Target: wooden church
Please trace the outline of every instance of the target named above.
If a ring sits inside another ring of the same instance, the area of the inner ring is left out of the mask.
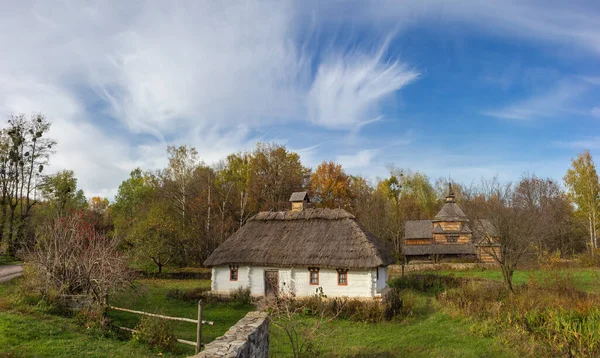
[[[492,252],[499,253],[499,245],[488,239],[494,236],[493,228],[488,220],[471,221],[457,204],[454,192],[450,183],[443,207],[432,220],[414,220],[405,222],[405,233],[403,249],[403,253],[407,262],[417,260],[437,261],[447,259],[463,259],[486,263],[495,262]]]

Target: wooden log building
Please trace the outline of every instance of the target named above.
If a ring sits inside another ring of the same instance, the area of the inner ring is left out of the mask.
[[[414,220],[405,222],[405,233],[403,245],[403,253],[407,262],[414,260],[426,260],[463,259],[486,263],[495,262],[492,251],[499,252],[499,245],[487,239],[494,236],[493,228],[488,220],[471,221],[457,204],[454,192],[450,183],[443,207],[432,220]],[[476,230],[471,230],[474,225]]]

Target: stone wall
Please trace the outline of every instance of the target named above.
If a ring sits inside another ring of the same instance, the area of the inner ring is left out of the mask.
[[[192,357],[195,358],[221,357],[236,358],[247,358],[252,357],[261,358],[265,358],[269,357],[269,321],[266,313],[254,311],[250,312],[227,331],[223,336],[219,337],[214,341],[206,345],[203,351]]]
[[[429,271],[450,270],[459,271],[463,270],[480,269],[497,269],[498,265],[495,263],[448,263],[430,264],[424,263],[422,264],[411,264],[405,265],[405,273],[412,272]],[[402,265],[390,265],[387,270],[391,273],[398,273],[402,272]]]

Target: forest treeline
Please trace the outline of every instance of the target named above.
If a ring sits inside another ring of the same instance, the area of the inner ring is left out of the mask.
[[[120,185],[113,201],[101,197],[86,198],[77,185],[76,173],[68,169],[47,175],[46,170],[57,142],[48,137],[50,122],[41,114],[11,116],[0,133],[0,177],[2,197],[0,215],[0,248],[15,256],[22,248],[35,245],[36,227],[45,221],[74,212],[83,213],[89,222],[106,236],[120,241],[120,248],[140,260],[154,263],[160,270],[165,264],[200,265],[216,247],[242,226],[251,216],[261,211],[288,210],[290,193],[297,191],[309,191],[312,207],[342,208],[354,214],[360,222],[379,238],[388,243],[400,259],[405,220],[431,219],[441,207],[447,190],[448,179],[442,178],[433,181],[423,173],[390,166],[388,176],[372,181],[363,176],[350,174],[338,163],[325,161],[313,169],[304,166],[299,155],[282,145],[273,143],[258,143],[253,150],[230,154],[216,164],[206,165],[195,148],[187,146],[167,147],[168,165],[163,169],[136,168]],[[558,251],[563,257],[597,247],[597,225],[600,220],[600,184],[590,152],[584,152],[574,159],[564,179],[564,189],[557,181],[526,175],[514,185],[515,193],[530,191],[526,197],[532,207],[550,206],[554,208],[551,222],[561,225],[549,225],[537,244],[539,250]],[[484,196],[477,184],[453,183],[459,204],[468,209],[493,196]]]

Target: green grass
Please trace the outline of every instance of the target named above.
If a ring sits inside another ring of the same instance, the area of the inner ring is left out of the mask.
[[[129,333],[115,333],[109,338],[96,333],[91,334],[77,324],[73,318],[51,314],[23,302],[19,297],[17,279],[10,283],[0,284],[0,358],[5,354],[20,357],[71,357],[75,356],[106,357],[140,357],[157,356],[158,352],[145,345],[129,341]],[[110,298],[110,304],[115,306],[178,317],[197,318],[197,303],[167,299],[167,292],[173,288],[186,289],[211,286],[208,280],[172,280],[144,279],[136,281],[134,287]],[[224,334],[227,330],[247,313],[254,308],[250,305],[218,304],[206,304],[203,310],[205,320],[214,321],[214,326],[203,325],[203,340],[205,344]],[[108,313],[115,325],[131,328],[135,328],[141,317],[137,315],[113,310]],[[192,323],[172,321],[174,332],[177,338],[196,341],[196,326]],[[175,353],[165,354],[169,357],[184,357],[194,354],[194,347],[177,343]]]
[[[316,337],[316,343],[324,357],[513,357],[522,356],[516,345],[508,344],[503,334],[478,334],[477,326],[481,322],[457,315],[438,303],[434,295],[416,292],[415,313],[402,321],[371,324],[339,319],[324,323]],[[101,357],[139,357],[158,356],[158,352],[142,344],[126,340],[127,334],[114,334],[108,337],[86,331],[75,323],[75,319],[59,316],[26,304],[17,299],[17,281],[0,285],[0,357],[76,357],[80,356]],[[209,288],[210,280],[148,279],[137,280],[132,288],[110,297],[108,302],[112,305],[142,311],[195,319],[197,315],[197,303],[167,298],[167,291],[175,289]],[[204,308],[204,319],[215,322],[214,326],[203,326],[203,342],[207,343],[224,333],[253,307],[249,305],[206,304]],[[522,284],[532,279],[541,280],[552,275],[572,275],[577,288],[591,292],[600,292],[600,271],[592,269],[566,269],[553,271],[532,270],[515,272],[515,283]],[[276,357],[287,357],[291,355],[290,344],[280,329],[271,326],[271,356]],[[496,270],[452,271],[438,271],[434,273],[473,277],[494,280],[502,280],[501,273]],[[141,316],[110,310],[109,314],[115,325],[135,328]],[[195,341],[195,324],[183,322],[173,322],[176,337]],[[179,344],[175,353],[163,354],[169,357],[181,357],[193,354],[193,347]],[[304,317],[307,324],[312,318]]]
[[[318,346],[323,356],[346,357],[518,357],[519,353],[504,345],[496,338],[480,337],[470,332],[472,323],[465,319],[455,318],[443,313],[436,312],[426,317],[408,324],[388,322],[374,324],[355,322],[344,320],[335,320],[324,325],[321,329],[322,334],[318,336]],[[271,356],[276,357],[286,357],[291,355],[290,345],[282,330],[272,327],[271,334]]]
[[[0,266],[7,265],[17,264],[20,263],[17,259],[11,256],[5,254],[1,254],[0,257]]]
[[[600,293],[600,270],[591,268],[570,268],[572,269],[549,270],[518,270],[514,272],[513,283],[517,285],[528,283],[531,280],[539,282],[556,275],[563,277],[570,275],[573,279],[574,284],[577,289],[587,292],[594,293]],[[453,275],[457,277],[474,277],[498,281],[503,281],[502,274],[499,270],[469,270],[467,271],[436,271],[433,273],[448,275]]]
[[[210,288],[210,281],[204,280],[143,279],[136,281],[133,288],[109,298],[109,304],[113,306],[176,317],[183,317],[197,320],[197,303],[170,299],[166,295],[169,290],[176,289]],[[215,322],[213,326],[203,324],[203,343],[207,343],[222,335],[248,312],[255,308],[251,305],[219,304],[207,304],[202,307],[204,320]],[[108,313],[116,325],[130,328],[134,328],[140,320],[140,315],[112,310]],[[177,338],[193,341],[196,341],[196,327],[193,323],[171,321]],[[188,347],[187,353],[193,353],[193,346],[181,345],[183,350]]]
[[[18,287],[14,279],[11,283],[0,284],[0,357],[78,357],[82,356],[91,357],[153,357],[162,356],[171,357],[171,354],[164,354],[152,350],[147,346],[135,342],[120,340],[116,337],[106,337],[97,333],[86,332],[84,328],[76,324],[74,319],[46,313],[41,309],[21,303],[17,291]]]

